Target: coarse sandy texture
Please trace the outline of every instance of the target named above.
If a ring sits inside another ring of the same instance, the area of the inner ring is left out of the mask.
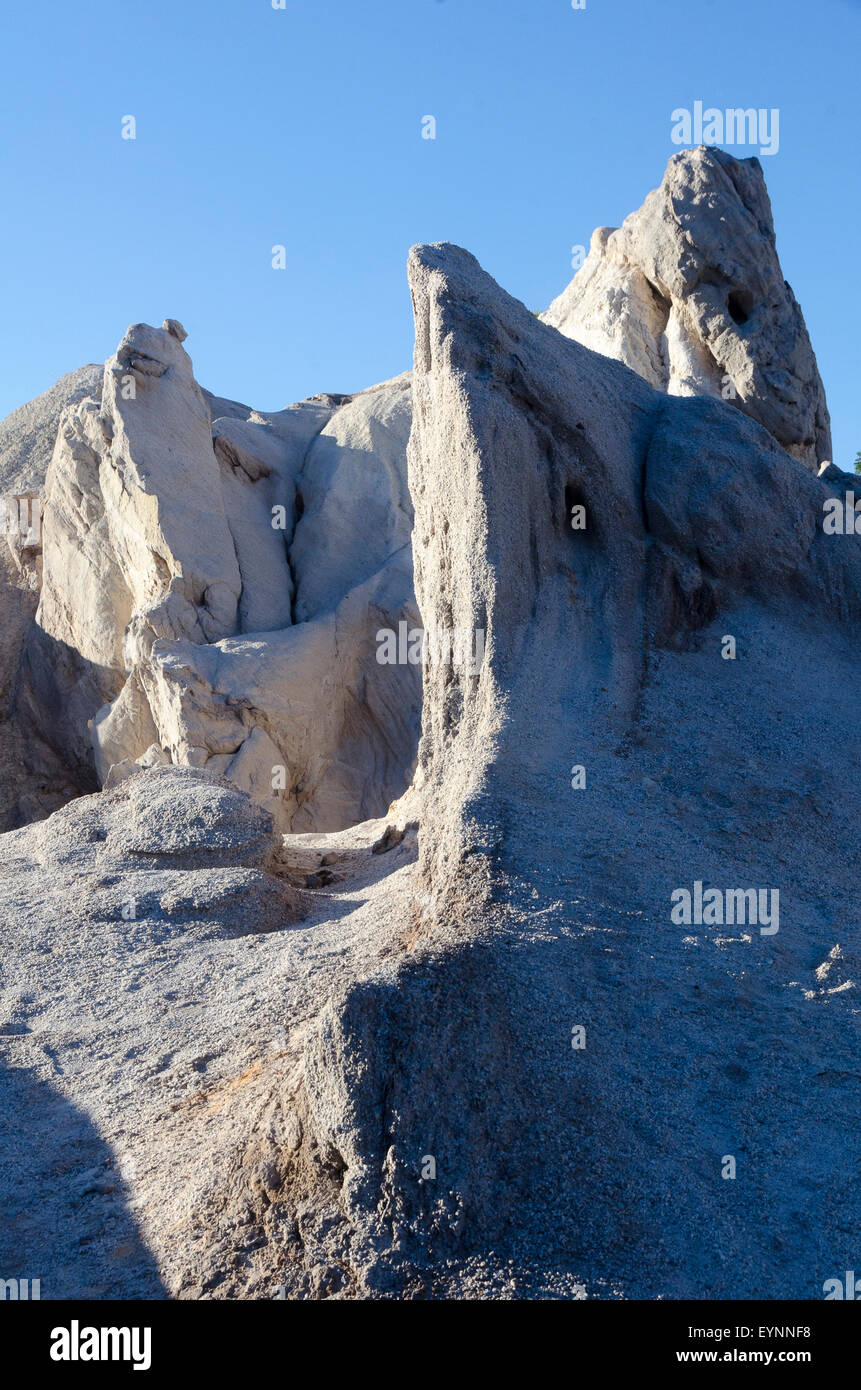
[[[368,824],[310,848],[301,837],[286,859],[268,817],[241,793],[192,769],[166,768],[140,774],[109,793],[78,799],[46,821],[3,836],[2,1078],[4,1133],[0,1162],[5,1215],[0,1236],[0,1267],[10,1276],[43,1270],[42,1297],[272,1297],[313,1235],[328,1171],[322,1164],[306,1214],[288,1199],[301,1176],[294,1171],[302,1142],[301,1061],[306,1029],[339,983],[374,964],[388,949],[391,887],[383,883],[372,915],[367,906],[381,872],[409,862],[406,845],[379,856],[369,850],[385,826]],[[298,1291],[317,1289],[329,1276],[310,1258],[294,1277]],[[339,862],[322,876],[334,886],[305,888],[323,853]],[[280,854],[277,877],[265,871],[273,853]]]
[[[41,494],[43,543],[0,546],[0,692],[9,733],[0,758],[0,828],[12,828],[48,814],[69,799],[159,763],[209,767],[269,810],[282,832],[328,831],[379,815],[408,786],[415,766],[421,703],[419,672],[409,661],[381,671],[379,643],[420,626],[413,581],[412,504],[405,462],[414,398],[410,372],[351,396],[323,392],[284,410],[265,412],[207,393],[195,379],[184,326],[171,317],[160,328],[133,323],[102,370],[82,368],[0,424],[0,479],[14,493]],[[775,441],[814,472],[831,451],[827,405],[803,317],[780,268],[767,190],[759,162],[703,147],[674,155],[659,186],[619,229],[598,228],[587,263],[542,317],[566,335],[631,367],[653,387],[672,396],[724,398],[768,429]],[[709,435],[711,415],[690,416],[692,428]],[[472,505],[455,478],[453,494]]]
[[[17,495],[41,490],[53,450],[60,418],[64,410],[89,396],[98,398],[102,389],[103,364],[91,364],[64,375],[48,390],[12,412],[0,422],[0,494]]]
[[[858,538],[823,534],[823,502],[833,493],[728,404],[670,399],[538,323],[462,250],[439,246],[415,249],[409,268],[418,329],[410,465],[418,600],[426,623],[472,621],[486,629],[487,657],[481,672],[427,670],[419,778],[423,800],[410,955],[354,988],[324,1018],[306,1061],[313,1112],[346,1164],[342,1199],[370,1252],[366,1285],[384,1294],[464,1292],[477,1261],[493,1286],[538,1296],[573,1296],[572,1280],[594,1297],[820,1297],[824,1280],[850,1260],[857,1223],[858,1105],[858,959],[847,845],[858,814],[858,753],[827,734],[834,709],[857,677],[861,566]],[[699,881],[707,888],[778,890],[780,927],[673,922],[670,895]],[[569,527],[571,503],[586,506],[586,531]],[[423,1155],[436,1156],[437,1180],[419,1181]],[[586,788],[571,788],[573,765],[585,768]],[[736,1179],[721,1177],[727,1155],[736,1160]],[[576,1027],[585,1027],[586,1048],[571,1047]],[[721,655],[733,635],[736,659]]]

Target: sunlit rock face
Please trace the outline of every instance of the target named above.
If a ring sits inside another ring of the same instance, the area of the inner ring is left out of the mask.
[[[320,397],[269,415],[208,398],[195,380],[182,326],[170,319],[162,329],[133,324],[105,368],[101,399],[87,398],[64,412],[45,485],[42,589],[35,626],[26,647],[18,707],[21,718],[75,775],[81,790],[163,761],[211,768],[267,806],[281,829],[338,829],[382,812],[407,786],[415,758],[420,704],[420,672],[414,662],[386,672],[377,660],[376,631],[416,623],[409,544],[412,515],[404,456],[411,418],[409,374],[352,397]],[[212,418],[222,403],[230,413]]]
[[[672,156],[660,187],[617,229],[601,227],[594,232],[588,257],[569,285],[542,316],[545,321],[586,346],[629,365],[655,387],[674,395],[710,395],[729,400],[765,427],[786,450],[812,470],[831,457],[830,421],[824,391],[800,307],[782,273],[777,253],[771,207],[760,163],[756,158],[739,160],[721,150],[699,146]]]

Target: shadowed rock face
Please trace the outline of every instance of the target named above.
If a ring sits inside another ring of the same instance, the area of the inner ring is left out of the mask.
[[[593,235],[589,256],[577,275],[542,317],[566,335],[633,368],[652,385],[675,395],[708,395],[733,400],[740,409],[763,425],[786,450],[812,470],[831,457],[830,424],[824,390],[799,306],[784,279],[777,255],[771,208],[759,160],[739,160],[719,149],[700,147],[672,156],[662,183],[618,229],[598,228]]]
[[[474,623],[486,629],[486,656],[480,671],[427,668],[418,777],[422,806],[410,952],[326,1011],[306,1054],[309,1095],[321,1136],[344,1161],[343,1202],[367,1255],[366,1286],[384,1295],[491,1288],[504,1295],[591,1297],[821,1297],[822,1283],[852,1248],[846,1217],[857,1158],[858,958],[844,912],[851,881],[837,845],[850,842],[858,810],[858,753],[826,737],[830,712],[857,678],[861,575],[859,539],[825,536],[820,522],[831,489],[790,458],[761,427],[719,402],[666,398],[635,375],[541,325],[457,247],[416,247],[409,261],[417,329],[410,467],[417,594],[425,625]],[[672,919],[673,893],[703,888],[776,890],[780,923]],[[569,525],[575,505],[586,507],[585,530]],[[435,1157],[436,1179],[421,1178],[424,1157]],[[737,1180],[721,1177],[727,1155],[737,1162]],[[727,634],[737,642],[736,659],[723,659]]]
[[[667,646],[682,650],[728,609],[751,599],[814,608],[844,624],[860,611],[856,545],[838,546],[822,532],[823,502],[833,491],[801,468],[760,428],[721,402],[669,399],[646,386],[633,373],[549,332],[487,278],[468,253],[445,246],[414,251],[410,265],[416,312],[415,426],[410,446],[410,483],[416,506],[414,545],[417,596],[426,624],[472,624],[485,630],[486,660],[479,675],[445,667],[428,672],[420,766],[431,797],[430,825],[467,824],[493,787],[493,819],[501,814],[497,796],[518,798],[525,778],[532,782],[551,753],[564,759],[558,725],[613,743],[631,731],[653,656]],[[451,867],[458,859],[451,846],[434,842],[421,861],[439,886],[435,855]],[[572,507],[585,507],[585,530],[572,529]]]
[[[100,396],[103,367],[86,366],[61,378],[52,388],[13,412],[0,423],[0,645],[0,711],[5,733],[0,748],[0,827],[5,828],[49,813],[81,790],[76,778],[40,737],[23,738],[19,720],[14,715],[21,662],[39,600],[42,573],[40,497],[63,411],[90,396]]]
[[[0,1164],[0,1188],[3,1192],[4,1218],[0,1228],[0,1259],[5,1279],[23,1279],[27,1297],[45,1299],[160,1299],[168,1296],[152,1256],[127,1205],[127,1187],[120,1163],[84,1108],[70,1104],[56,1085],[35,1075],[28,1065],[35,1043],[23,1016],[0,1045],[5,1060],[0,1069],[0,1103],[4,1119]]]

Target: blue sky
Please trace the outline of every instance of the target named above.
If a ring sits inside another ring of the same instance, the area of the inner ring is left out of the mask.
[[[544,308],[571,278],[571,246],[587,242],[595,225],[617,225],[658,182],[672,152],[670,112],[694,104],[780,108],[780,152],[762,161],[771,194],[784,273],[802,305],[829,396],[837,462],[849,468],[861,446],[858,117],[861,4],[846,0],[589,0],[582,12],[563,0],[291,0],[279,11],[266,0],[51,0],[6,9],[0,71],[0,183],[5,195],[0,231],[5,305],[0,417],[82,362],[104,360],[132,321],[183,320],[198,378],[208,389],[272,410],[317,391],[355,391],[410,367],[413,334],[404,258],[414,241],[451,240],[469,248],[504,287],[534,309]],[[274,244],[287,246],[287,270],[270,267]],[[437,139],[421,139],[422,116],[436,117]],[[120,139],[124,115],[135,115],[136,140]]]

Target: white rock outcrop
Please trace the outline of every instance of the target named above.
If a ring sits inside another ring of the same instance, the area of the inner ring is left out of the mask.
[[[821,1299],[824,1279],[855,1264],[859,1117],[858,950],[852,934],[861,753],[833,719],[859,675],[861,537],[824,531],[824,506],[845,489],[839,469],[814,477],[754,420],[714,399],[676,397],[538,321],[459,247],[417,246],[408,261],[416,324],[413,426],[408,451],[416,593],[426,628],[484,633],[483,659],[459,665],[425,660],[421,741],[415,783],[386,818],[338,832],[275,836],[272,817],[215,773],[269,798],[268,767],[280,756],[292,773],[275,810],[292,826],[337,819],[377,795],[405,740],[414,667],[376,663],[374,629],[413,612],[407,498],[396,457],[407,411],[397,381],[349,401],[319,400],[275,416],[227,414],[208,457],[196,391],[175,331],[130,333],[121,374],[141,372],[141,409],[188,402],[181,430],[213,492],[193,499],[193,516],[212,533],[187,541],[175,493],[151,491],[152,473],[187,463],[151,455],[137,422],[84,403],[66,422],[49,477],[46,564],[69,563],[78,593],[54,569],[43,612],[60,633],[30,651],[30,671],[83,710],[114,684],[95,725],[112,787],[0,838],[0,1114],[0,1181],[9,1215],[0,1225],[0,1267],[10,1278],[41,1271],[44,1298]],[[770,917],[673,914],[676,893],[698,887],[768,902]],[[287,575],[273,549],[255,567],[258,488],[285,507]],[[292,597],[291,621],[264,633],[244,628],[283,601],[279,574]],[[116,589],[95,622],[75,601],[94,602],[93,571]],[[389,496],[384,530],[356,543],[380,495]],[[223,589],[211,575],[221,545],[229,557]],[[738,1182],[722,1181],[726,1154],[738,1158]]]
[[[281,828],[336,829],[382,812],[406,788],[414,760],[420,704],[420,672],[410,664],[381,683],[375,631],[419,620],[413,599],[409,544],[412,512],[406,482],[405,453],[410,421],[410,374],[354,397],[320,397],[271,415],[239,408],[212,420],[220,403],[197,386],[182,324],[168,319],[162,329],[133,324],[105,368],[101,403],[89,397],[64,413],[45,486],[43,585],[19,703],[25,722],[36,726],[81,779],[115,780],[110,769],[151,762],[153,746],[170,762],[217,770],[269,807]]]
[[[407,481],[406,450],[415,408],[426,408],[408,373],[353,396],[320,395],[276,413],[261,412],[202,390],[196,383],[182,323],[167,318],[161,329],[133,324],[102,374],[83,368],[0,425],[0,475],[43,492],[44,571],[36,625],[29,627],[40,578],[38,546],[12,545],[5,561],[8,623],[0,647],[0,682],[14,739],[23,737],[24,790],[6,815],[0,768],[0,824],[15,824],[152,761],[152,755],[225,774],[267,806],[282,829],[335,829],[383,812],[408,784],[418,737],[421,695],[418,665],[378,666],[376,633],[421,626],[413,587],[413,508]],[[803,320],[777,260],[770,207],[759,163],[699,148],[672,157],[660,188],[618,230],[598,229],[586,265],[542,318],[564,334],[633,368],[652,387],[671,395],[725,397],[765,427],[780,445],[811,469],[831,454],[827,406]],[[468,630],[447,611],[435,616],[434,628]],[[46,444],[62,412],[51,465],[44,480]]]
[[[823,1277],[852,1250],[859,1106],[846,1081],[858,1073],[858,952],[845,918],[854,868],[834,847],[851,842],[859,811],[860,751],[837,738],[811,738],[858,676],[861,538],[826,534],[821,523],[834,480],[814,478],[760,426],[717,400],[667,397],[626,369],[541,325],[464,251],[446,244],[413,248],[408,269],[416,316],[415,421],[409,447],[417,597],[426,625],[472,624],[486,631],[486,656],[478,671],[427,669],[417,787],[419,859],[400,953],[332,1000],[307,1043],[304,1078],[314,1133],[342,1172],[337,1213],[351,1228],[341,1245],[372,1296],[556,1298],[822,1298]],[[674,903],[706,889],[706,910],[679,916]],[[723,907],[752,889],[764,916]],[[722,1180],[726,1154],[738,1156],[739,1186]],[[571,504],[585,508],[585,527],[571,527]]]
[[[49,814],[80,790],[79,783],[41,737],[41,719],[24,736],[16,713],[21,665],[39,600],[42,574],[41,528],[44,481],[63,411],[89,396],[100,396],[103,367],[86,366],[61,378],[53,387],[0,421],[0,715],[5,733],[0,744],[0,830]]]
[[[672,156],[660,187],[618,228],[599,227],[593,234],[588,258],[569,285],[540,317],[569,337],[634,369],[654,387],[676,395],[708,395],[730,400],[766,428],[787,451],[813,471],[831,455],[830,422],[823,387],[800,307],[784,278],[777,254],[771,207],[759,160],[739,160],[717,148],[699,147]]]

